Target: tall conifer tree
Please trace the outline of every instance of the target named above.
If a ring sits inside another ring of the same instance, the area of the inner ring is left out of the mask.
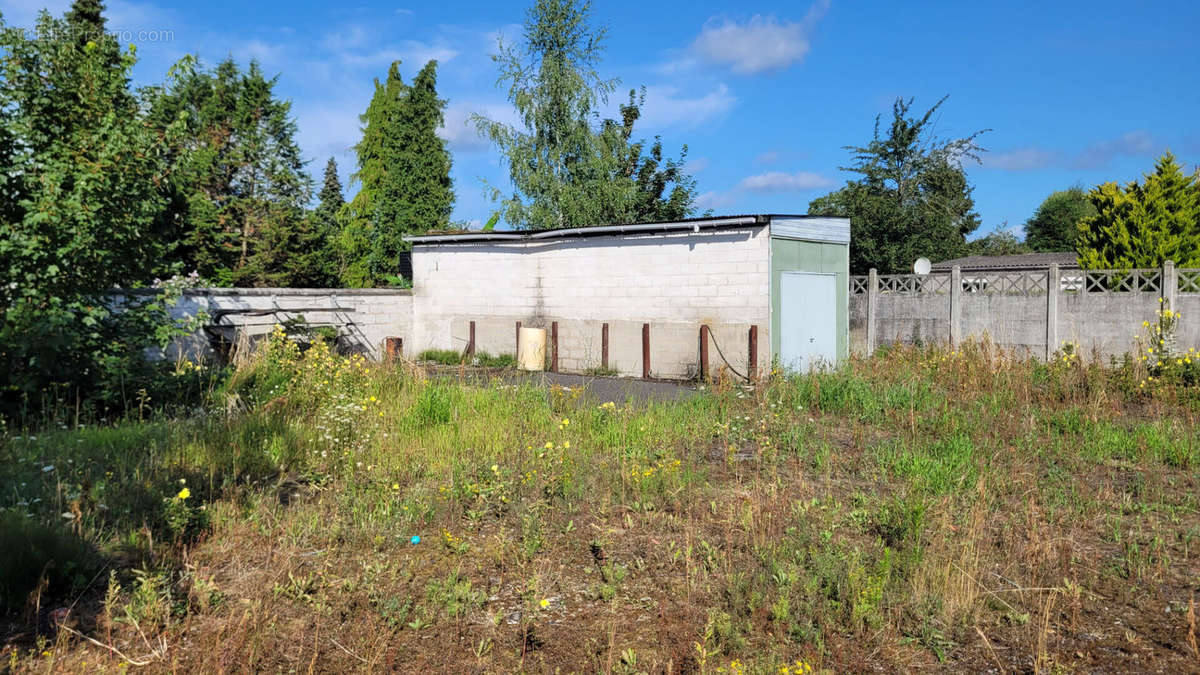
[[[1144,182],[1133,181],[1124,187],[1112,182],[1103,184],[1087,193],[1097,214],[1079,222],[1078,252],[1080,265],[1089,269],[1127,269],[1156,267],[1171,259],[1180,267],[1200,267],[1200,174],[1186,175],[1172,153],[1168,152],[1157,160],[1154,172],[1145,176]]]
[[[402,240],[404,235],[444,227],[448,224],[453,195],[449,174],[451,162],[444,142],[435,132],[442,125],[445,103],[436,93],[436,61],[430,61],[415,78],[412,86],[405,85],[400,75],[398,62],[392,63],[384,83],[376,81],[375,94],[361,119],[364,136],[356,146],[357,170],[351,178],[359,182],[359,191],[342,211],[343,228],[339,238],[343,282],[351,287],[376,285],[397,274],[399,254],[408,248]]]
[[[305,270],[299,258],[316,243],[303,212],[311,191],[311,178],[307,175],[296,138],[297,127],[291,116],[290,102],[278,100],[273,93],[277,78],[266,78],[255,61],[244,72],[229,58],[210,71],[202,69],[194,57],[186,57],[172,68],[167,86],[148,90],[150,124],[168,140],[172,176],[170,205],[162,227],[181,242],[172,255],[174,262],[189,270],[193,269],[221,284],[260,285],[290,285],[301,283]]]

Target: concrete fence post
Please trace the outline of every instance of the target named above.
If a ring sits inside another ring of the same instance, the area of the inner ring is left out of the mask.
[[[1165,260],[1162,267],[1160,295],[1172,311],[1178,311],[1176,304],[1176,299],[1178,288],[1178,280],[1174,262],[1171,260]]]
[[[877,316],[879,293],[879,283],[878,274],[876,268],[871,268],[868,274],[866,324],[866,356],[872,355],[877,347]]]
[[[957,348],[962,339],[962,286],[961,269],[960,265],[954,265],[951,270],[950,288],[949,337],[951,349]]]
[[[1046,333],[1045,360],[1051,360],[1060,343],[1058,328],[1058,304],[1061,291],[1061,278],[1058,264],[1051,264],[1048,270],[1047,276]]]

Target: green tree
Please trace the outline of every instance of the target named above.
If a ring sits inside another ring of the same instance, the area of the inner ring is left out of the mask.
[[[337,254],[336,241],[340,227],[339,214],[345,203],[336,160],[330,156],[324,170],[321,189],[318,194],[318,206],[308,213],[309,229],[319,241],[305,256],[303,263],[308,271],[308,285],[315,287],[330,287],[338,285],[339,260]]]
[[[1167,260],[1172,260],[1180,267],[1200,267],[1200,174],[1186,175],[1172,153],[1167,152],[1156,161],[1154,172],[1145,176],[1143,184],[1133,180],[1124,187],[1112,182],[1102,184],[1087,194],[1097,213],[1079,222],[1078,250],[1080,265],[1088,269],[1124,269],[1157,267]]]
[[[1073,187],[1066,190],[1054,192],[1043,201],[1033,215],[1025,224],[1025,242],[1033,251],[1044,252],[1062,252],[1075,250],[1079,222],[1095,215],[1096,211],[1087,194],[1079,187]]]
[[[137,101],[129,88],[129,72],[135,61],[133,48],[123,52],[114,38],[99,31],[82,44],[73,37],[104,23],[91,14],[97,3],[80,2],[60,21],[43,12],[37,20],[35,39],[0,24],[0,175],[4,179],[0,202],[0,402],[9,413],[23,397],[34,397],[51,385],[77,387],[85,394],[111,378],[122,378],[156,335],[147,317],[161,317],[162,304],[127,298],[123,312],[109,310],[114,287],[144,284],[146,272],[161,253],[150,233],[163,201],[156,187],[164,178],[159,139],[144,126]]]
[[[518,112],[521,129],[476,115],[472,117],[480,133],[490,139],[506,158],[515,193],[501,202],[501,212],[506,221],[517,228],[530,229],[589,226],[684,217],[694,211],[695,182],[682,171],[686,149],[679,159],[663,161],[661,140],[657,139],[645,155],[645,143],[631,143],[634,122],[640,117],[640,104],[631,91],[629,103],[621,107],[622,119],[597,122],[598,110],[616,88],[616,80],[602,80],[596,70],[603,52],[607,30],[590,26],[591,4],[574,0],[537,0],[526,16],[523,45],[518,49],[501,43],[494,59],[501,69],[500,82],[508,82],[508,97]],[[492,189],[493,198],[500,199],[500,190]]]
[[[404,84],[399,72],[399,62],[393,62],[384,83],[376,81],[374,96],[361,120],[363,124],[363,137],[355,147],[358,163],[352,179],[359,181],[360,189],[343,210],[344,227],[339,237],[340,254],[345,263],[341,272],[342,280],[349,286],[368,286],[380,283],[397,272],[399,255],[408,248],[402,238],[407,234],[447,227],[454,199],[450,176],[451,160],[444,141],[436,134],[444,119],[445,100],[438,98],[436,90],[436,61],[430,61],[420,71],[410,86]]]
[[[940,260],[958,257],[967,252],[966,236],[978,228],[981,219],[974,210],[973,190],[961,165],[967,159],[977,160],[982,149],[974,142],[986,129],[955,140],[940,140],[932,134],[931,118],[944,102],[945,97],[919,117],[909,117],[912,99],[894,101],[892,121],[885,135],[880,130],[881,117],[876,118],[874,137],[867,146],[847,146],[855,161],[851,166],[841,169],[862,175],[858,181],[850,181],[841,189],[812,201],[808,209],[811,214],[851,217],[850,267],[853,273],[864,273],[873,267],[884,273],[906,272],[918,257]]]
[[[272,91],[278,78],[267,79],[253,60],[244,72],[229,58],[210,71],[202,69],[195,57],[188,56],[171,68],[166,86],[148,89],[144,94],[149,103],[149,123],[167,142],[172,181],[168,190],[168,206],[159,224],[167,240],[174,242],[168,262],[197,271],[221,284],[289,286],[303,284],[308,273],[301,260],[322,242],[309,228],[304,209],[311,191],[311,178],[307,175],[296,138],[297,127],[291,116],[290,102],[277,99]]]
[[[967,242],[967,255],[993,256],[1024,254],[1034,252],[1026,243],[1021,241],[1010,231],[1000,230],[989,234],[983,237]]]

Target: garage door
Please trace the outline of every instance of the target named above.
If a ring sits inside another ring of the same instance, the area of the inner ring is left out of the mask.
[[[781,349],[780,357],[781,365],[786,369],[803,372],[822,366],[831,366],[836,363],[836,275],[798,272],[783,272],[782,276],[780,305]]]

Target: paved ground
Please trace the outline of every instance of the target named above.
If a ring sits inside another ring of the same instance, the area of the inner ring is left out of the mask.
[[[442,377],[456,377],[463,371],[468,380],[486,382],[498,377],[510,384],[531,384],[549,387],[556,384],[565,388],[573,389],[582,388],[585,396],[598,402],[612,401],[620,404],[628,399],[639,402],[681,400],[696,395],[697,391],[692,383],[664,380],[645,380],[629,378],[607,377],[545,372],[538,373],[504,369],[500,370],[472,368],[462,371],[454,367],[433,367],[429,372]]]

